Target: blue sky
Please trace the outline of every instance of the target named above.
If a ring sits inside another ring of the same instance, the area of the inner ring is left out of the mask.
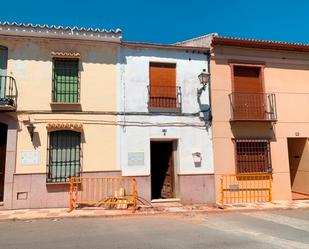
[[[129,41],[138,41],[164,43],[172,43],[213,32],[218,32],[220,35],[275,40],[309,43],[309,33],[308,29],[309,19],[309,1],[303,0],[261,0],[257,1],[251,0],[176,0],[160,0],[152,1],[140,0],[96,1],[64,0],[26,1],[11,0],[9,1],[1,1],[0,21],[18,22],[70,26],[108,28],[121,28],[123,32],[123,39]]]

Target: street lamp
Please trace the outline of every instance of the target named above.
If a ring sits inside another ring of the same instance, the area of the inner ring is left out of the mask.
[[[198,77],[200,81],[200,83],[204,86],[208,83],[210,78],[210,74],[203,71],[203,72],[198,75]]]
[[[198,77],[200,82],[202,86],[201,88],[197,89],[197,93],[198,97],[200,97],[202,93],[206,88],[206,85],[209,83],[210,79],[210,74],[204,71],[205,69],[198,75]]]

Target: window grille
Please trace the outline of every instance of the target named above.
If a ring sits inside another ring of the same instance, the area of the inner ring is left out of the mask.
[[[53,102],[64,103],[79,103],[79,76],[78,59],[54,59],[53,80]]]
[[[80,175],[80,157],[81,153],[80,138],[80,133],[73,131],[54,131],[49,134],[48,158],[47,173],[47,182],[67,182],[69,177],[78,176]]]
[[[235,142],[236,158],[236,163],[237,173],[271,173],[272,171],[271,161],[270,148],[270,144],[269,140],[262,140],[260,139],[256,140],[242,139],[235,139],[234,142]]]

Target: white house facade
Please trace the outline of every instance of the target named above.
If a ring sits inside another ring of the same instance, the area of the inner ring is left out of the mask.
[[[118,106],[120,115],[118,116],[119,154],[122,176],[137,176],[138,195],[148,200],[166,199],[177,200],[184,204],[195,203],[215,203],[211,123],[209,87],[209,81],[203,86],[198,77],[201,73],[207,75],[208,71],[208,48],[194,48],[171,45],[161,45],[124,42],[119,52],[119,79]]]

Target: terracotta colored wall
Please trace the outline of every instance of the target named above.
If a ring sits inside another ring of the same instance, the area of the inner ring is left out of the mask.
[[[307,54],[246,49],[221,47],[218,47],[214,49],[210,65],[212,78],[212,93],[213,127],[214,162],[216,175],[217,201],[219,197],[219,174],[235,173],[235,164],[233,143],[231,139],[237,136],[247,136],[259,138],[269,138],[271,141],[271,150],[273,173],[273,190],[274,200],[287,200],[291,198],[291,194],[288,151],[287,142],[287,137],[309,137],[309,109],[304,107],[308,105],[309,91],[309,55]],[[231,80],[231,69],[228,63],[228,60],[246,61],[252,63],[256,62],[265,63],[264,75],[265,93],[276,93],[278,122],[273,126],[268,123],[251,123],[245,122],[234,124],[230,124],[230,105],[228,95],[232,91]]]

